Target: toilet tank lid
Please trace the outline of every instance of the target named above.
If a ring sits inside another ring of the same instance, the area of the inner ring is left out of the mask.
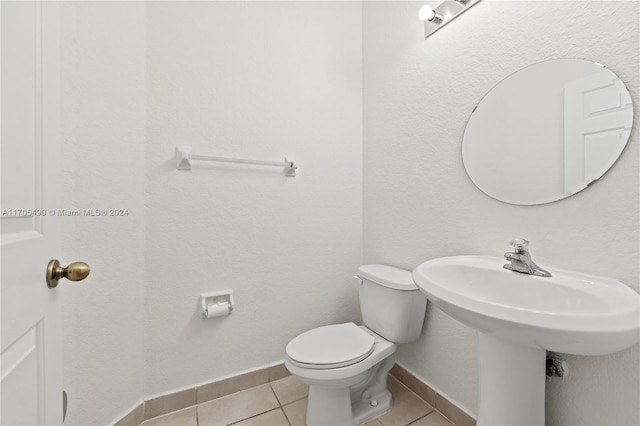
[[[389,288],[400,290],[418,290],[418,288],[413,280],[411,272],[406,270],[386,265],[378,264],[368,264],[359,267],[357,273],[358,277],[371,281]]]

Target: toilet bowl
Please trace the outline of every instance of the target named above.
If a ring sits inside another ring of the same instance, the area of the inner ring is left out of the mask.
[[[394,364],[394,354],[398,344],[416,340],[421,333],[426,307],[426,297],[418,289],[408,271],[384,265],[363,265],[358,270],[358,276],[361,280],[360,303],[364,325],[359,326],[351,322],[320,327],[304,332],[290,341],[286,348],[285,366],[293,374],[309,385],[309,392],[306,423],[310,426],[339,426],[356,425],[389,409],[392,404],[392,397],[387,388],[387,374]]]

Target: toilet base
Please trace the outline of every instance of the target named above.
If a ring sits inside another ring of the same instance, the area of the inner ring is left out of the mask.
[[[354,426],[363,422],[368,419],[377,416],[392,407],[392,396],[387,387],[387,374],[394,364],[394,355],[388,357],[368,371],[361,382],[350,386],[339,387],[331,386],[323,386],[316,383],[309,383],[309,392],[306,423],[309,426]]]
[[[348,388],[336,389],[310,385],[309,390],[306,423],[309,426],[349,425],[354,425],[352,418],[352,412]]]
[[[362,402],[352,407],[353,424],[356,425],[361,423],[371,418],[378,416],[391,408],[393,399],[391,394],[387,389],[384,394],[378,397],[376,401],[377,405],[374,407],[367,403]]]

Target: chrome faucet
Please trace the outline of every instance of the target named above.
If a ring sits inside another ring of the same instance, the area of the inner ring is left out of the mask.
[[[551,274],[534,263],[528,249],[529,241],[522,239],[513,239],[510,243],[514,248],[514,252],[508,252],[503,255],[510,263],[503,265],[503,268],[517,272],[543,277],[551,277]]]

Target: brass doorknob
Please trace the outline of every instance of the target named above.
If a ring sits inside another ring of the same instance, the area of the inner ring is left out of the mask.
[[[83,262],[75,262],[65,267],[61,267],[59,261],[56,259],[52,259],[47,266],[46,278],[47,284],[49,288],[53,288],[57,287],[59,279],[66,278],[72,281],[78,281],[82,280],[88,276],[90,272],[90,268],[89,265]]]

